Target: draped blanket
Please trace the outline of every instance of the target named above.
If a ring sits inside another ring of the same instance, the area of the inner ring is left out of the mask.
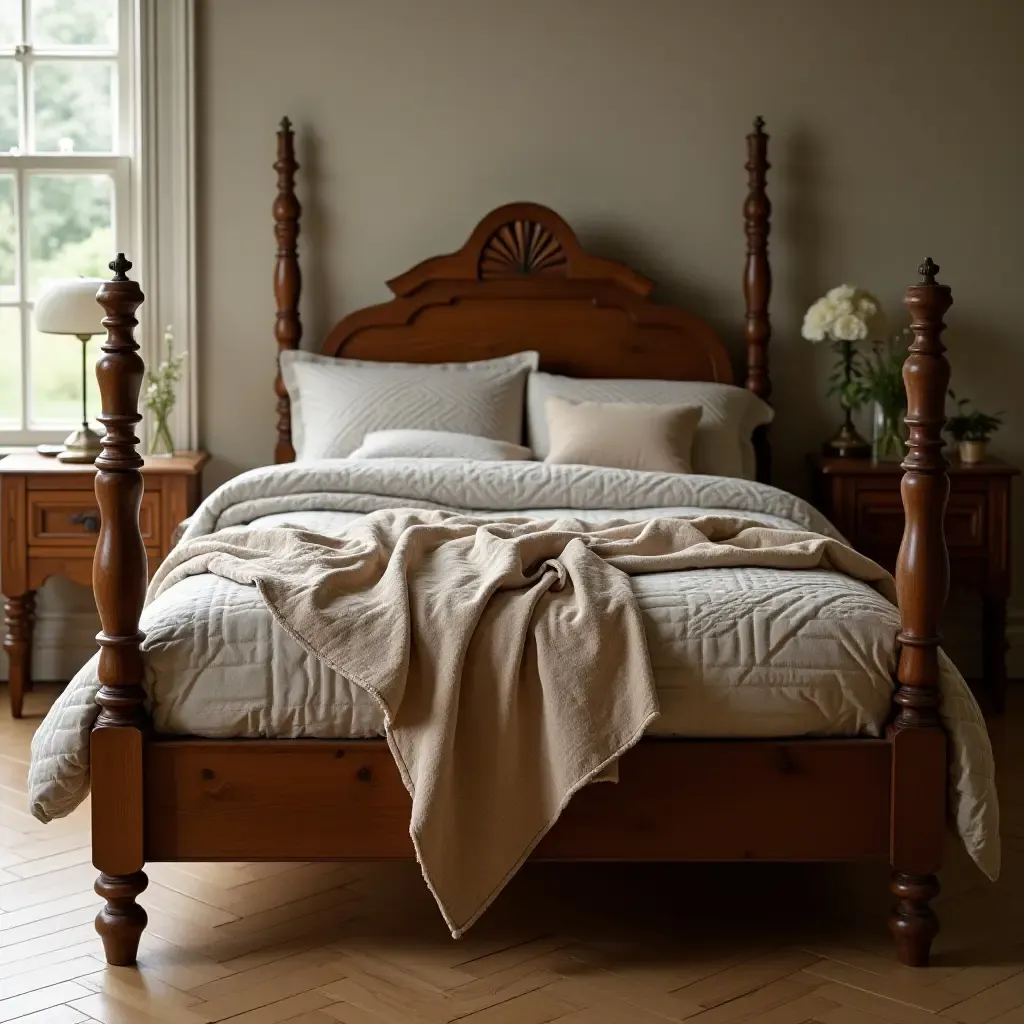
[[[389,745],[413,802],[410,830],[421,869],[455,938],[479,917],[584,784],[613,775],[617,759],[633,745],[659,711],[641,618],[628,575],[736,566],[832,570],[869,583],[892,601],[895,597],[890,575],[834,538],[726,516],[670,517],[595,525],[568,518],[487,520],[442,511],[375,511],[331,536],[285,526],[261,530],[229,528],[182,543],[159,570],[150,589],[150,601],[188,576],[210,573],[256,588],[281,626],[318,659],[362,688],[380,705]]]

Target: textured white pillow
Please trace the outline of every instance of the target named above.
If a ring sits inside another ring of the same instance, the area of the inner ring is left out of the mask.
[[[300,351],[286,351],[281,354],[282,376],[291,401],[293,442],[298,460],[345,457],[359,447],[368,432],[385,429],[416,428],[466,433],[517,444],[521,442],[525,380],[537,363],[537,352],[523,352],[503,358],[464,363],[425,364],[364,361],[322,356]]]
[[[524,461],[532,459],[532,451],[528,448],[518,445],[469,434],[432,430],[398,429],[369,432],[365,437],[362,445],[351,454],[350,458],[454,458],[484,461]]]
[[[754,428],[771,422],[774,414],[769,405],[745,389],[719,383],[651,380],[572,378],[537,372],[531,374],[527,387],[527,442],[538,459],[545,459],[551,450],[546,415],[546,402],[549,397],[555,396],[578,402],[610,402],[701,406],[703,413],[695,436],[692,454],[693,471],[697,473],[752,479],[756,476],[755,458],[751,437]]]

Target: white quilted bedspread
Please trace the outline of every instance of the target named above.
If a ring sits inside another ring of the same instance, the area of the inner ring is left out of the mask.
[[[662,712],[649,731],[652,735],[696,737],[782,737],[816,735],[879,735],[890,713],[898,612],[869,585],[829,572],[746,568],[700,570],[633,577],[631,582],[642,613]],[[326,461],[264,468],[241,475],[214,492],[195,515],[181,543],[227,526],[296,524],[330,534],[365,512],[392,507],[449,508],[484,515],[572,516],[597,522],[716,512],[740,513],[771,524],[837,535],[833,527],[805,502],[785,492],[752,481],[534,463],[383,459]],[[157,732],[212,737],[374,737],[384,730],[379,709],[363,691],[325,667],[283,632],[255,590],[206,574],[187,579],[147,606],[143,619],[150,710]],[[999,871],[998,811],[991,749],[982,716],[955,666],[942,657],[942,714],[952,739],[950,798],[955,827],[982,871],[994,879]],[[88,736],[96,714],[96,657],[79,672],[46,717],[34,740],[29,792],[32,812],[43,821],[69,813],[88,792]]]

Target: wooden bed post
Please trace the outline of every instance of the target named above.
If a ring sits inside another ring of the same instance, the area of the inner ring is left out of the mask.
[[[747,135],[747,151],[748,193],[744,206],[744,215],[747,249],[744,279],[744,292],[746,303],[745,333],[746,347],[746,388],[766,401],[770,398],[771,384],[768,369],[768,347],[771,331],[768,309],[771,291],[771,272],[768,254],[771,208],[766,189],[768,135],[764,131],[764,119],[756,117],[752,133]],[[758,428],[753,438],[757,463],[757,480],[768,483],[771,475],[771,451],[766,428]]]
[[[921,281],[907,289],[905,302],[911,313],[914,338],[903,371],[908,400],[909,451],[903,463],[902,495],[906,522],[896,573],[901,620],[898,686],[893,697],[898,711],[890,729],[893,750],[891,809],[891,890],[898,899],[889,921],[901,963],[926,966],[939,923],[928,902],[940,892],[936,874],[941,864],[946,818],[946,737],[939,718],[939,621],[947,597],[949,569],[944,523],[949,487],[942,435],[950,370],[942,340],[943,316],[953,302],[950,289],[934,280],[939,269],[929,258],[919,268]]]
[[[94,889],[107,901],[95,920],[110,965],[132,965],[148,916],[134,900],[149,884],[144,872],[143,813],[143,667],[138,626],[147,587],[147,556],[138,520],[143,491],[142,458],[137,451],[138,400],[145,369],[134,338],[135,313],[145,298],[138,284],[125,276],[132,265],[121,253],[110,265],[116,276],[100,287],[96,298],[107,314],[103,321],[108,333],[97,368],[102,404],[100,420],[106,428],[101,455],[96,460],[95,488],[101,521],[93,568],[93,586],[102,626],[97,639],[101,649],[98,674],[101,686],[96,699],[102,708],[91,735],[93,863],[101,872]]]
[[[302,334],[299,306],[301,290],[301,276],[297,251],[301,206],[295,194],[295,174],[298,168],[294,153],[294,135],[289,118],[283,117],[277,133],[277,158],[275,164],[278,190],[273,206],[274,232],[277,243],[274,284],[277,309],[274,332],[279,352],[300,347]],[[292,442],[289,398],[278,366],[274,387],[277,398],[277,440],[274,463],[295,461],[295,453]]]

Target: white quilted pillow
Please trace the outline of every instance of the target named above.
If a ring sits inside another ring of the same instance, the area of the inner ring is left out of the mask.
[[[469,434],[431,430],[400,429],[369,432],[365,437],[362,446],[351,454],[350,458],[454,458],[484,461],[524,461],[533,459],[531,449],[518,445]]]
[[[527,442],[538,459],[546,459],[551,448],[546,411],[547,398],[554,396],[576,402],[625,403],[700,406],[703,410],[693,443],[692,460],[694,473],[752,479],[756,476],[755,457],[751,436],[754,428],[770,423],[774,414],[769,405],[745,389],[720,383],[652,380],[574,378],[535,372],[530,375],[527,388]]]
[[[538,364],[537,352],[521,352],[508,357],[464,363],[428,364],[375,362],[330,357],[299,351],[286,351],[281,354],[281,373],[291,401],[293,442],[298,460],[345,457],[357,449],[368,432],[387,429],[415,428],[471,434],[518,444],[522,437],[523,400],[526,377]]]

